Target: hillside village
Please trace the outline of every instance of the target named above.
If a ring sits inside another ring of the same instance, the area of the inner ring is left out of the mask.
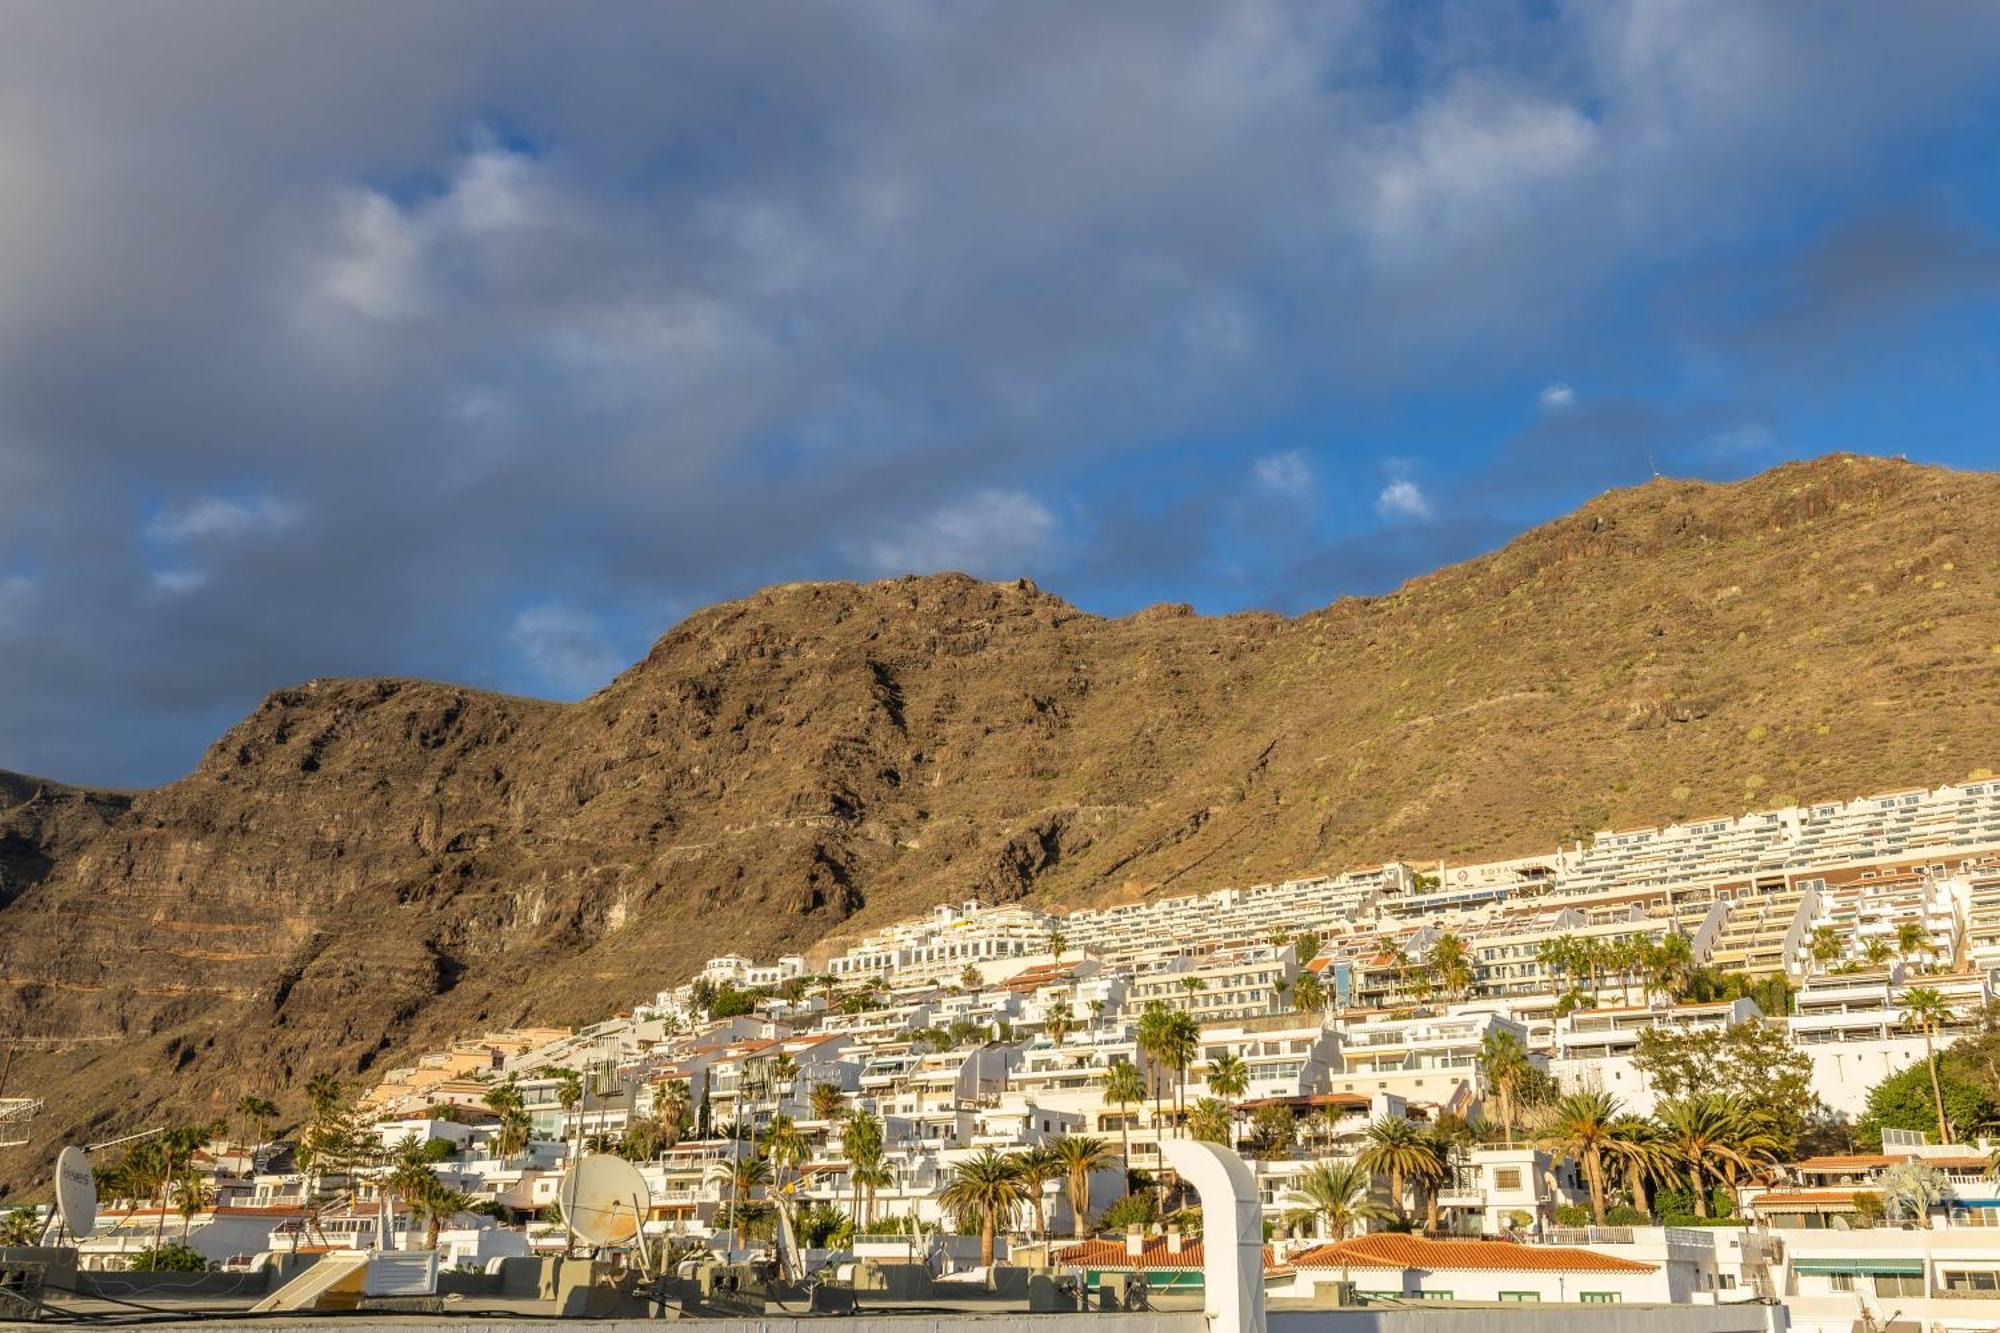
[[[666,1251],[765,1249],[782,1219],[812,1252],[917,1257],[939,1272],[1011,1260],[1170,1284],[1200,1267],[1201,1217],[1161,1163],[1160,1140],[1184,1134],[1234,1145],[1254,1166],[1267,1219],[1270,1290],[1301,1293],[1346,1274],[1360,1291],[1405,1298],[1705,1302],[1783,1299],[1795,1327],[1831,1330],[1895,1312],[1938,1329],[1990,1328],[2000,1282],[2000,1197],[1988,1134],[2000,1128],[1995,986],[2000,972],[2000,779],[1980,774],[1953,785],[1599,835],[1540,855],[1476,864],[1405,864],[1054,914],[1023,904],[948,903],[855,940],[822,960],[718,956],[684,984],[585,1028],[520,1028],[472,1036],[358,1087],[318,1077],[301,1107],[246,1097],[224,1125],[166,1132],[104,1156],[104,1194],[124,1199],[82,1254],[100,1268],[181,1247],[209,1265],[381,1236],[469,1265],[572,1245],[555,1201],[565,1167],[584,1152],[616,1152],[639,1163],[652,1192],[647,1232]]]

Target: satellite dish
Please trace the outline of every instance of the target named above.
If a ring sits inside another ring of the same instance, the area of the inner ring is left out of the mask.
[[[558,1191],[559,1203],[571,1230],[590,1244],[607,1247],[631,1244],[638,1238],[641,1222],[650,1207],[650,1193],[643,1174],[627,1160],[610,1154],[593,1154],[582,1157],[563,1178]]]
[[[94,1174],[86,1154],[77,1146],[66,1146],[59,1155],[56,1164],[56,1208],[61,1221],[73,1238],[80,1240],[88,1238],[94,1230],[97,1206],[97,1191]]]

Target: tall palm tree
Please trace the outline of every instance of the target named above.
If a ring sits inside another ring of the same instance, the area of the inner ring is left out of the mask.
[[[1399,1218],[1407,1222],[1409,1215],[1404,1195],[1406,1182],[1433,1168],[1436,1158],[1418,1126],[1402,1116],[1391,1114],[1378,1118],[1369,1126],[1366,1143],[1357,1159],[1359,1166],[1370,1173],[1385,1175],[1389,1180],[1390,1199]]]
[[[278,1115],[278,1107],[274,1102],[254,1094],[245,1093],[234,1106],[234,1114],[241,1118],[242,1128],[256,1132],[253,1149],[262,1147],[268,1136],[268,1124]]]
[[[1234,1147],[1234,1124],[1238,1100],[1247,1092],[1249,1085],[1249,1070],[1246,1062],[1235,1053],[1225,1051],[1207,1066],[1205,1080],[1211,1091],[1226,1104],[1229,1116],[1228,1139]]]
[[[785,1170],[795,1170],[810,1157],[810,1144],[791,1116],[781,1113],[773,1116],[763,1132],[762,1149],[772,1162],[774,1173],[774,1184],[782,1189]]]
[[[1894,954],[1894,948],[1884,939],[1878,936],[1867,940],[1863,946],[1863,959],[1871,966],[1881,966],[1887,963]]]
[[[1034,1216],[1037,1239],[1045,1242],[1047,1238],[1046,1213],[1046,1189],[1050,1183],[1062,1179],[1065,1169],[1063,1161],[1051,1144],[1037,1144],[1010,1154],[1017,1175]]]
[[[1918,954],[1928,956],[1934,952],[1933,934],[1919,921],[1903,921],[1897,925],[1895,947],[1897,955],[1905,961]]]
[[[1919,986],[1907,989],[1903,999],[1903,1025],[1923,1031],[1926,1045],[1926,1060],[1932,1087],[1940,1144],[1949,1144],[1952,1140],[1943,1101],[1935,1047],[1935,1035],[1956,1016],[1943,994],[1934,988]]]
[[[1069,1007],[1066,1003],[1058,1002],[1051,1005],[1044,1019],[1044,1028],[1053,1043],[1059,1046],[1064,1040],[1072,1025],[1072,1017]]]
[[[576,1070],[552,1065],[544,1065],[536,1071],[537,1077],[555,1080],[558,1105],[566,1116],[574,1120],[574,1141],[573,1158],[582,1156],[583,1118],[577,1111],[585,1095],[581,1076]]]
[[[1104,1168],[1111,1159],[1108,1144],[1101,1138],[1077,1135],[1065,1135],[1054,1140],[1052,1146],[1067,1178],[1068,1199],[1072,1209],[1074,1239],[1083,1240],[1088,1234],[1089,1206],[1089,1177],[1093,1172]]]
[[[1047,946],[1055,961],[1059,963],[1067,944],[1067,937],[1064,932],[1059,929],[1052,929],[1047,936]]]
[[[1141,1014],[1136,1036],[1136,1045],[1147,1061],[1146,1080],[1153,1103],[1153,1123],[1156,1129],[1164,1118],[1161,1103],[1160,1075],[1167,1070],[1166,1048],[1171,1042],[1171,1010],[1162,1001],[1154,1000],[1147,1003]]]
[[[1831,925],[1821,925],[1814,928],[1807,940],[1807,952],[1823,974],[1845,951],[1845,940],[1839,931]]]
[[[1284,1201],[1291,1207],[1284,1217],[1287,1225],[1311,1224],[1323,1228],[1333,1241],[1343,1241],[1365,1221],[1385,1220],[1392,1211],[1371,1196],[1373,1172],[1354,1161],[1330,1160],[1317,1163],[1299,1178],[1296,1188]]]
[[[1200,1141],[1222,1144],[1228,1143],[1233,1134],[1234,1120],[1230,1107],[1218,1097],[1200,1098],[1187,1116],[1187,1128],[1192,1137]]]
[[[953,1169],[953,1177],[939,1196],[940,1204],[966,1217],[977,1216],[980,1220],[981,1264],[990,1271],[994,1261],[996,1236],[999,1225],[1025,1200],[1026,1190],[1019,1173],[1018,1164],[1011,1158],[987,1148],[974,1157],[958,1163]]]
[[[1497,1097],[1507,1146],[1512,1147],[1514,1142],[1516,1099],[1518,1088],[1532,1073],[1532,1062],[1525,1045],[1517,1034],[1508,1029],[1495,1028],[1488,1031],[1482,1039],[1480,1059],[1488,1089]]]
[[[740,1250],[746,1247],[749,1207],[754,1201],[756,1190],[770,1184],[772,1172],[770,1160],[756,1155],[746,1155],[729,1162],[718,1163],[710,1171],[730,1186],[730,1197],[725,1209],[725,1227],[731,1232],[733,1250]]]
[[[1185,1121],[1187,1075],[1199,1053],[1200,1043],[1200,1027],[1192,1015],[1183,1011],[1173,1011],[1168,1016],[1163,1037],[1166,1062],[1176,1076],[1177,1090],[1176,1102],[1178,1118]]]
[[[1618,1116],[1618,1101],[1607,1092],[1581,1091],[1566,1095],[1556,1103],[1544,1131],[1545,1142],[1576,1158],[1583,1166],[1592,1202],[1593,1219],[1599,1226],[1605,1223],[1605,1199],[1604,1158],[1612,1139],[1612,1127]]]
[[[867,1219],[862,1209],[864,1188],[871,1206],[875,1190],[890,1183],[886,1162],[883,1121],[873,1112],[861,1106],[848,1111],[842,1134],[842,1150],[848,1161],[850,1186],[852,1190],[852,1215],[856,1232],[860,1231]]]
[[[1768,1147],[1768,1137],[1749,1119],[1739,1101],[1724,1093],[1703,1092],[1660,1102],[1653,1113],[1660,1130],[1659,1148],[1683,1173],[1694,1200],[1697,1217],[1708,1217],[1708,1181],[1727,1182],[1731,1170],[1749,1168]]]
[[[1120,1059],[1105,1070],[1102,1080],[1101,1096],[1106,1103],[1118,1108],[1120,1117],[1121,1157],[1126,1176],[1125,1194],[1130,1195],[1130,1158],[1128,1109],[1145,1101],[1145,1089],[1142,1077],[1136,1065]]]
[[[461,1213],[469,1211],[474,1201],[469,1195],[447,1186],[436,1176],[432,1175],[429,1184],[413,1204],[414,1212],[423,1218],[426,1224],[426,1249],[437,1249],[440,1231]]]

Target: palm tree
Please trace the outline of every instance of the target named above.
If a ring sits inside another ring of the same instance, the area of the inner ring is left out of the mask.
[[[1435,1162],[1433,1150],[1425,1141],[1422,1132],[1414,1123],[1399,1115],[1387,1114],[1373,1122],[1367,1132],[1367,1142],[1357,1159],[1359,1166],[1370,1173],[1386,1175],[1389,1181],[1391,1202],[1399,1218],[1407,1222],[1409,1217],[1404,1196],[1405,1182],[1432,1168]]]
[[[1903,921],[1897,925],[1895,947],[1897,955],[1907,962],[1913,955],[1921,954],[1928,956],[1935,950],[1931,932],[1920,921]]]
[[[1830,925],[1821,925],[1814,928],[1807,940],[1807,953],[1819,966],[1824,973],[1831,964],[1840,958],[1845,948],[1845,942],[1839,931]]]
[[[535,1071],[538,1077],[556,1081],[557,1101],[565,1116],[573,1119],[575,1146],[572,1157],[582,1156],[583,1117],[576,1112],[584,1097],[583,1081],[576,1070],[546,1064]]]
[[[1291,992],[1293,1005],[1299,1012],[1310,1013],[1323,1009],[1326,1003],[1324,984],[1316,973],[1308,971],[1300,974],[1292,985]]]
[[[34,1209],[21,1205],[0,1216],[0,1247],[29,1247],[37,1244],[43,1229],[42,1224]]]
[[[1285,1199],[1291,1210],[1285,1216],[1286,1225],[1312,1224],[1336,1241],[1345,1240],[1363,1221],[1384,1220],[1391,1214],[1389,1209],[1371,1197],[1372,1171],[1356,1162],[1331,1160],[1319,1162],[1299,1178],[1296,1190]]]
[[[1421,1135],[1421,1141],[1432,1159],[1412,1177],[1422,1190],[1425,1204],[1425,1230],[1429,1235],[1439,1231],[1439,1197],[1452,1177],[1460,1145],[1455,1134],[1440,1124],[1435,1124]],[[1463,1134],[1465,1124],[1461,1121],[1456,1128]]]
[[[1584,1091],[1568,1094],[1556,1103],[1544,1133],[1547,1143],[1580,1160],[1584,1169],[1592,1201],[1593,1220],[1600,1226],[1605,1222],[1604,1156],[1612,1139],[1612,1126],[1618,1117],[1618,1101],[1608,1093]]]
[[[1462,999],[1469,993],[1476,981],[1476,968],[1464,940],[1454,933],[1444,932],[1432,945],[1429,956],[1429,965],[1440,989],[1451,999]]]
[[[763,1134],[762,1148],[773,1164],[775,1185],[782,1187],[784,1183],[783,1172],[788,1169],[796,1169],[810,1157],[810,1144],[791,1116],[780,1113],[772,1117]]]
[[[1205,1097],[1199,1100],[1187,1116],[1187,1128],[1192,1137],[1200,1141],[1221,1144],[1227,1144],[1233,1135],[1234,1119],[1231,1108],[1219,1098]]]
[[[1931,987],[1910,987],[1905,993],[1903,1000],[1903,1026],[1922,1030],[1926,1044],[1926,1057],[1933,1094],[1940,1144],[1952,1143],[1951,1132],[1945,1112],[1934,1042],[1936,1034],[1956,1016],[1940,991]]]
[[[1750,1168],[1755,1158],[1768,1152],[1770,1140],[1748,1117],[1739,1102],[1725,1093],[1704,1092],[1659,1102],[1653,1114],[1660,1129],[1659,1150],[1680,1168],[1694,1197],[1696,1217],[1708,1217],[1708,1179],[1726,1183],[1733,1170]]]
[[[1107,1142],[1099,1138],[1076,1135],[1064,1135],[1053,1141],[1052,1147],[1067,1178],[1068,1197],[1073,1215],[1072,1233],[1075,1239],[1084,1240],[1088,1233],[1089,1205],[1089,1177],[1095,1171],[1103,1168],[1111,1159]]]
[[[1136,1036],[1137,1048],[1147,1059],[1146,1079],[1153,1102],[1153,1123],[1156,1128],[1163,1119],[1159,1074],[1167,1068],[1166,1047],[1173,1040],[1169,1031],[1171,1011],[1162,1001],[1154,1000],[1147,1003],[1141,1015]]]
[[[772,1174],[769,1160],[761,1156],[747,1155],[736,1158],[733,1162],[719,1163],[712,1169],[712,1174],[726,1181],[730,1187],[730,1197],[725,1209],[725,1227],[731,1231],[733,1250],[746,1247],[748,1221],[746,1205],[753,1201],[755,1190],[770,1183]]]
[[[1249,1085],[1249,1070],[1245,1060],[1232,1052],[1225,1052],[1208,1064],[1205,1076],[1206,1082],[1211,1091],[1225,1103],[1228,1113],[1227,1139],[1233,1147],[1234,1134],[1233,1129],[1237,1101],[1247,1092]]]
[[[183,1219],[181,1242],[186,1243],[193,1218],[214,1204],[215,1194],[206,1177],[191,1168],[182,1172],[174,1184],[175,1204]]]
[[[166,1130],[155,1140],[160,1161],[156,1185],[159,1202],[159,1213],[155,1239],[155,1249],[163,1242],[165,1221],[171,1191],[178,1185],[184,1172],[189,1171],[193,1154],[206,1143],[208,1136],[205,1128],[197,1126],[176,1126]]]
[[[671,1147],[681,1141],[689,1127],[693,1112],[691,1092],[688,1081],[683,1079],[669,1079],[657,1084],[654,1103],[654,1114],[662,1129],[664,1145]]]
[[[1125,1113],[1129,1107],[1144,1104],[1145,1090],[1141,1075],[1136,1065],[1121,1059],[1109,1066],[1103,1075],[1101,1093],[1104,1102],[1118,1108],[1120,1116],[1121,1158],[1126,1174],[1125,1194],[1130,1195],[1130,1169],[1129,1116]]]
[[[235,1105],[234,1114],[240,1117],[243,1129],[256,1131],[256,1142],[253,1148],[261,1148],[268,1135],[268,1124],[278,1115],[278,1108],[275,1102],[246,1092]]]
[[[1497,1097],[1507,1146],[1512,1147],[1514,1142],[1516,1095],[1521,1083],[1531,1074],[1533,1066],[1528,1052],[1521,1038],[1510,1029],[1492,1028],[1482,1039],[1480,1059],[1488,1087]]]
[[[1677,930],[1672,930],[1648,949],[1645,956],[1646,986],[1649,998],[1656,993],[1672,1000],[1678,1000],[1686,994],[1695,968],[1691,941]]]
[[[1637,1115],[1624,1115],[1614,1121],[1608,1151],[1624,1164],[1627,1188],[1633,1208],[1650,1213],[1647,1182],[1663,1175],[1669,1163],[1659,1128],[1653,1121]]]
[[[1009,1154],[1035,1219],[1035,1229],[1038,1240],[1047,1241],[1046,1212],[1046,1190],[1049,1183],[1062,1179],[1065,1169],[1063,1161],[1051,1144],[1039,1144]]]
[[[830,1122],[838,1117],[846,1101],[846,1091],[837,1084],[823,1081],[815,1084],[811,1090],[809,1098],[812,1115],[815,1119]]]
[[[1185,1120],[1187,1075],[1200,1049],[1200,1026],[1191,1014],[1181,1011],[1172,1011],[1164,1022],[1163,1051],[1167,1065],[1175,1073],[1177,1088],[1176,1104],[1178,1119]]]
[[[488,1090],[482,1097],[484,1105],[495,1112],[499,1118],[493,1142],[494,1151],[504,1160],[525,1152],[532,1134],[532,1122],[525,1109],[525,1103],[515,1079],[511,1075],[507,1080]]]
[[[1071,1028],[1072,1018],[1070,1010],[1066,1003],[1057,1002],[1051,1005],[1044,1020],[1044,1027],[1051,1040],[1057,1045],[1061,1044]]]
[[[1944,1173],[1933,1166],[1914,1160],[1888,1167],[1877,1180],[1882,1194],[1897,1205],[1897,1213],[1923,1225],[1932,1208],[1952,1194],[1951,1185]]]
[[[469,1211],[474,1201],[465,1193],[445,1186],[435,1174],[412,1207],[426,1221],[426,1249],[437,1249],[440,1231],[461,1213]]]
[[[891,1183],[886,1164],[882,1119],[867,1108],[856,1107],[848,1112],[842,1131],[842,1148],[848,1162],[853,1201],[852,1212],[855,1230],[858,1234],[867,1219],[862,1210],[863,1190],[867,1190],[871,1213],[875,1189]]]
[[[1055,961],[1059,963],[1067,944],[1067,936],[1059,929],[1052,929],[1047,936],[1047,946]]]
[[[1010,1157],[985,1148],[979,1155],[955,1165],[952,1179],[939,1196],[940,1203],[966,1217],[977,1215],[980,1219],[981,1264],[990,1271],[994,1262],[996,1234],[999,1226],[1025,1200],[1026,1190],[1019,1173],[1018,1164]]]

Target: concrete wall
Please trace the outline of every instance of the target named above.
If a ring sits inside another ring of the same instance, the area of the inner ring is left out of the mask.
[[[1694,1307],[1602,1305],[1555,1306],[1536,1304],[1524,1306],[1427,1309],[1272,1311],[1269,1316],[1270,1333],[1489,1333],[1495,1329],[1517,1329],[1524,1333],[1780,1333],[1787,1328],[1786,1313],[1782,1306],[1759,1305]]]

